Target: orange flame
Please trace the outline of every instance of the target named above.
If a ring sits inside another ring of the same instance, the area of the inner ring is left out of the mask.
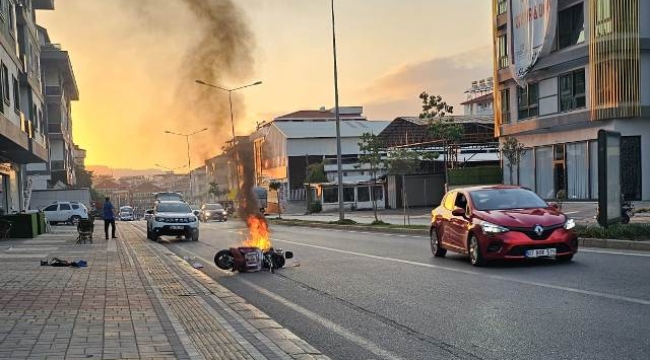
[[[268,251],[272,247],[271,242],[269,236],[268,225],[265,218],[261,219],[254,215],[250,215],[246,221],[249,232],[249,237],[244,242],[244,246],[249,247],[255,247],[260,248],[264,252]]]

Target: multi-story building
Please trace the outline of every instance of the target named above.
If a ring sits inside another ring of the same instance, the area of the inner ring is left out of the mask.
[[[492,76],[488,78],[477,81],[473,81],[470,89],[466,90],[467,100],[460,104],[464,106],[464,115],[471,116],[484,116],[493,115],[494,111],[493,104],[493,91],[494,85]]]
[[[74,145],[74,163],[79,166],[85,168],[85,161],[87,152],[86,150],[81,148],[77,145]]]
[[[304,183],[309,165],[323,162],[333,181],[338,181],[338,177],[333,175],[333,169],[337,168],[336,161],[337,151],[335,115],[333,110],[314,110],[300,111],[279,117],[261,127],[252,135],[254,151],[257,185],[266,186],[271,179],[281,182],[286,193],[285,198],[291,200],[304,200],[306,196]],[[343,182],[356,182],[370,179],[370,174],[364,169],[356,169],[354,164],[358,162],[360,137],[364,133],[379,134],[390,123],[386,121],[368,121],[362,114],[363,107],[341,107],[340,111],[341,127],[340,125],[342,165],[346,170],[343,175]]]
[[[0,98],[0,180],[0,212],[19,211],[27,208],[30,193],[35,181],[27,175],[27,164],[47,162],[48,158],[45,124],[43,113],[43,105],[44,101],[41,89],[38,36],[34,19],[35,10],[53,10],[52,1],[0,0]]]
[[[50,152],[49,172],[51,177],[50,183],[60,182],[73,187],[76,183],[74,167],[75,155],[75,146],[73,140],[72,129],[71,102],[79,99],[79,93],[72,66],[68,52],[63,50],[59,44],[52,43],[46,29],[42,27],[38,27],[40,43],[42,72],[46,104],[46,111]]]
[[[207,173],[207,168],[205,165],[196,168],[191,171],[192,191],[192,195],[193,197],[190,202],[193,204],[199,204],[205,202],[209,198],[208,193],[209,189],[209,185]]]
[[[596,199],[598,195],[597,148],[597,133],[601,128],[618,132],[622,135],[620,146],[621,191],[628,200],[650,200],[650,61],[650,0],[587,0],[529,1],[530,8],[519,9],[526,2],[520,1],[493,0],[495,87],[495,131],[501,138],[514,136],[528,148],[513,175],[514,182],[529,187],[545,198],[555,198],[560,190],[565,190],[568,199]],[[547,26],[545,31],[539,28],[524,34],[537,36],[534,43],[545,49],[535,61],[536,50],[528,48],[525,41],[512,41],[522,38],[520,31],[529,26]],[[505,180],[509,179],[508,166],[503,166]]]

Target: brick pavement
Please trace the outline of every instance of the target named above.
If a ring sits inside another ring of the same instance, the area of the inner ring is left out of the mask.
[[[135,227],[118,226],[118,239],[105,241],[97,225],[94,244],[74,244],[76,232],[72,227],[54,227],[53,232],[34,239],[0,241],[0,258],[4,267],[0,273],[0,359],[277,359],[328,359],[324,355],[258,310],[158,244],[147,240]],[[61,267],[40,266],[40,260],[55,256],[68,260],[85,259],[89,267],[80,269]]]

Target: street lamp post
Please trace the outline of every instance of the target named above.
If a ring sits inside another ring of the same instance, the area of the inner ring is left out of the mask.
[[[169,131],[166,130],[165,133],[179,136],[183,136],[186,138],[187,148],[188,165],[189,177],[190,187],[189,185],[190,197],[190,201],[193,201],[193,191],[192,176],[192,172],[190,152],[189,137],[208,130],[208,128],[204,128],[202,129],[191,133],[185,134],[177,133]]]
[[[337,54],[336,47],[335,17],[334,4],[334,0],[331,0],[331,15],[332,29],[333,51],[334,80],[335,100],[336,137],[337,153],[338,192],[339,221],[343,221],[345,217],[344,212],[343,199],[343,184],[341,144],[340,123],[339,101],[338,82]]]
[[[238,152],[236,146],[236,139],[235,130],[233,109],[232,102],[232,92],[242,89],[262,84],[262,81],[258,81],[254,83],[230,89],[222,87],[217,85],[211,84],[199,79],[194,81],[199,84],[218,89],[228,92],[229,100],[230,115],[232,135],[232,145],[235,152],[235,162],[236,172],[235,170],[237,185],[236,185],[238,189],[240,185],[239,172],[239,157]]]

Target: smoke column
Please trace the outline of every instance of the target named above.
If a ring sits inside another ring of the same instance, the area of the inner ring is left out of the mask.
[[[184,17],[174,14],[179,9],[187,12],[189,19],[187,26],[187,33],[197,33],[191,40],[191,44],[175,44],[171,42],[166,42],[163,35],[161,46],[181,49],[185,52],[177,69],[169,69],[176,73],[176,82],[171,89],[161,89],[161,91],[172,91],[176,94],[167,119],[154,119],[173,130],[181,132],[189,132],[207,127],[210,133],[192,137],[192,153],[203,160],[220,152],[222,143],[230,139],[230,113],[227,92],[197,84],[195,80],[200,79],[206,82],[226,87],[249,79],[253,72],[253,57],[254,39],[241,9],[236,6],[233,0],[122,0],[134,13],[138,22],[137,28],[148,33],[157,31],[165,35],[170,21],[178,21]],[[233,94],[233,110],[236,122],[245,110],[237,94]]]

